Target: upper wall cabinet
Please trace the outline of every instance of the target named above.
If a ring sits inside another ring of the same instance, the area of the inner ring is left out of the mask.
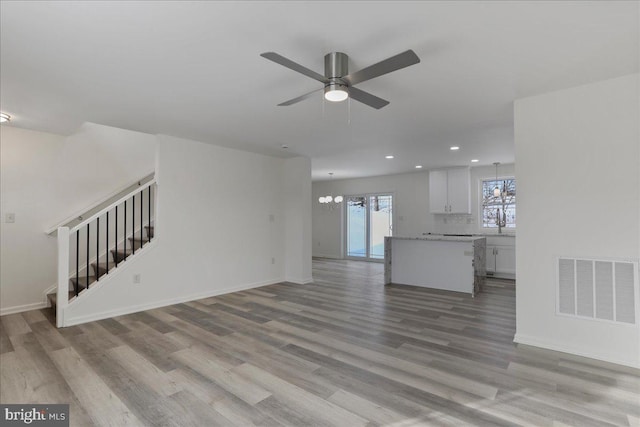
[[[433,213],[469,214],[471,212],[470,207],[470,168],[452,168],[448,169],[430,171],[429,176],[429,190],[430,212]]]

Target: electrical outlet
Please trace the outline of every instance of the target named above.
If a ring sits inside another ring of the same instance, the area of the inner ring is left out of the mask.
[[[141,282],[141,275],[138,273],[133,275],[133,283],[136,284],[140,284]]]
[[[6,213],[5,216],[5,223],[15,223],[15,213]]]

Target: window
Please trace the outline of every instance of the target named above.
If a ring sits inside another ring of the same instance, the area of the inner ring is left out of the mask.
[[[516,228],[516,183],[514,177],[499,179],[490,179],[482,180],[481,196],[482,202],[482,228],[498,228],[498,218],[502,223],[502,228]],[[496,187],[500,189],[500,196],[494,196],[494,191]]]

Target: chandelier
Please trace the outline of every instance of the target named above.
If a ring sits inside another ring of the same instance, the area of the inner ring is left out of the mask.
[[[334,197],[333,196],[332,192],[331,194],[326,196],[322,196],[318,198],[318,202],[321,204],[328,204],[333,207],[332,203],[338,204],[342,202],[343,200],[343,196],[339,195]],[[331,180],[333,176],[333,171],[329,173]]]

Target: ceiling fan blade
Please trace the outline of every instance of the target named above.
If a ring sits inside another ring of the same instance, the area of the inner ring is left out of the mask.
[[[278,106],[288,106],[297,103],[310,97],[310,96],[323,89],[324,88],[320,88],[295,98],[289,100],[282,103],[278,104]]]
[[[316,80],[324,83],[328,83],[329,81],[326,77],[290,60],[274,52],[266,52],[259,55],[272,61]]]
[[[420,60],[413,50],[408,50],[404,52],[386,59],[382,61],[343,77],[342,80],[344,80],[350,85],[354,85],[397,70],[419,63]]]
[[[361,90],[354,87],[349,87],[349,96],[353,99],[369,106],[376,109],[379,109],[389,104],[389,102],[381,98],[375,96],[367,92]]]

